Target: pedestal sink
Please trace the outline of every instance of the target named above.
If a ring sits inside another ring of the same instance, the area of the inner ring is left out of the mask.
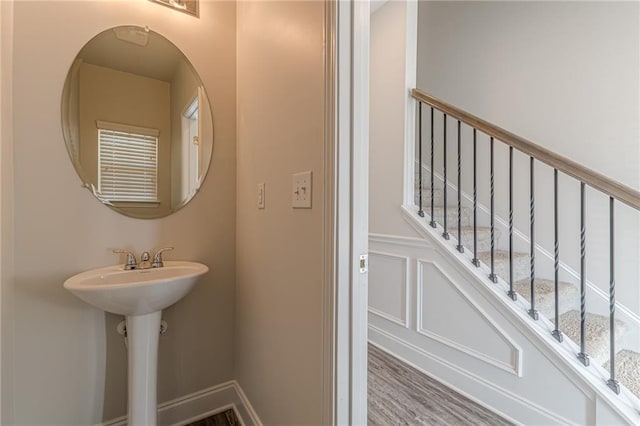
[[[80,273],[65,281],[64,287],[82,300],[105,311],[126,316],[128,346],[128,425],[155,425],[157,405],[157,362],[158,342],[162,309],[176,303],[190,291],[200,276],[208,272],[208,267],[200,263],[183,261],[165,261],[162,268],[126,270],[120,265],[100,268]]]

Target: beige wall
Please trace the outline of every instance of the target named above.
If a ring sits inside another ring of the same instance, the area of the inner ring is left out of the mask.
[[[0,179],[2,186],[0,197],[0,350],[0,424],[8,424],[13,415],[13,272],[13,136],[12,81],[13,71],[12,67],[13,41],[13,1],[8,1],[0,2]]]
[[[634,188],[640,187],[640,5],[636,2],[464,2],[420,1],[418,28],[418,87],[444,100]],[[617,299],[636,313],[640,314],[640,288],[636,284],[640,276],[637,259],[640,254],[640,216],[618,202],[617,215]],[[608,198],[593,189],[587,192],[587,229],[588,279],[608,293]],[[579,271],[579,183],[569,177],[560,176],[561,201],[560,236],[561,260]],[[536,167],[536,242],[553,254],[553,170],[538,163]],[[514,162],[515,227],[529,235],[529,193],[528,158],[516,154]],[[508,218],[507,148],[496,142],[496,213],[503,218]],[[478,190],[480,203],[489,206],[489,172],[488,137],[478,136]],[[467,136],[463,151],[463,186],[469,194],[472,187],[470,130],[463,129]],[[450,171],[456,170],[454,120],[449,120],[450,150],[448,167]],[[436,140],[442,139],[442,116],[436,116]],[[442,151],[436,148],[437,168],[442,164]],[[455,172],[448,175],[455,182]]]
[[[171,88],[168,82],[90,64],[84,62],[79,69],[79,127],[80,143],[79,156],[83,171],[87,179],[98,187],[98,129],[96,125],[97,120],[120,124],[124,124],[158,130],[158,179],[157,184],[159,205],[140,208],[122,207],[123,211],[130,211],[137,217],[153,216],[165,214],[171,210],[171,151],[172,137],[170,104],[171,96]]]
[[[420,3],[418,75],[418,86],[428,90],[433,94],[552,149],[604,174],[636,188],[640,188],[639,102],[640,6],[637,2],[464,2],[430,1]]]
[[[415,233],[402,218],[401,207],[403,201],[405,132],[406,96],[406,69],[407,7],[404,1],[389,1],[377,7],[371,15],[370,32],[370,70],[369,171],[369,233],[415,236]]]
[[[63,289],[63,280],[77,272],[119,261],[108,249],[121,246],[139,252],[169,245],[177,247],[167,258],[201,261],[212,269],[189,295],[162,314],[169,323],[169,332],[161,337],[159,359],[159,403],[233,378],[235,240],[235,4],[223,2],[201,2],[200,19],[148,2],[20,2],[15,5],[14,61],[15,219],[15,321],[14,364],[10,370],[16,380],[9,391],[15,402],[15,424],[92,424],[125,414],[126,388],[126,358],[122,339],[114,329],[121,317],[101,312],[87,305]],[[60,98],[67,71],[79,49],[92,37],[107,28],[123,24],[146,25],[173,41],[187,56],[198,71],[215,106],[216,142],[210,173],[197,196],[187,207],[172,215],[158,220],[131,219],[107,209],[82,187],[66,152],[60,125]]]
[[[239,2],[237,19],[238,37],[238,134],[236,254],[236,376],[264,424],[320,424],[322,411],[322,298],[324,165],[323,160],[323,20],[324,16],[323,1],[307,2]],[[295,210],[291,208],[292,173],[313,170],[313,210]],[[266,182],[266,209],[257,209],[257,184]]]

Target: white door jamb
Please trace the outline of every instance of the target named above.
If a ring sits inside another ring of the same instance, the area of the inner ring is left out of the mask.
[[[325,341],[328,348],[325,352],[325,419],[331,419],[324,424],[366,425],[367,421],[367,273],[360,273],[360,256],[368,252],[368,148],[369,76],[369,37],[370,6],[368,1],[344,1],[334,0],[327,7],[326,58],[327,101],[326,142],[327,206],[325,228],[326,257],[325,261],[326,281],[325,303]]]

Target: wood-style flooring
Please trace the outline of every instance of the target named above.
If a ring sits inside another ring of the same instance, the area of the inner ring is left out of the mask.
[[[368,347],[368,426],[418,425],[449,426],[467,425],[480,426],[501,426],[512,425],[494,413],[453,391],[410,366],[405,364],[372,345]],[[223,412],[192,423],[186,426],[240,426],[234,410],[230,409]]]
[[[372,345],[369,345],[368,376],[368,426],[408,425],[440,425],[444,426],[461,425],[477,425],[498,426],[512,424],[494,413],[446,387],[439,382],[425,375],[412,367],[405,364]]]
[[[187,426],[240,426],[241,424],[238,419],[233,409],[229,409],[225,411],[208,417],[186,425]]]

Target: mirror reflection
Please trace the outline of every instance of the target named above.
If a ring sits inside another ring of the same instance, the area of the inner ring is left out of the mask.
[[[178,48],[158,33],[140,27],[126,26],[106,30],[89,41],[78,54],[69,71],[63,92],[62,107],[63,132],[70,157],[85,186],[104,204],[115,210],[132,217],[153,218],[165,216],[185,205],[198,191],[208,170],[213,146],[213,126],[209,101],[200,79],[193,67]]]

